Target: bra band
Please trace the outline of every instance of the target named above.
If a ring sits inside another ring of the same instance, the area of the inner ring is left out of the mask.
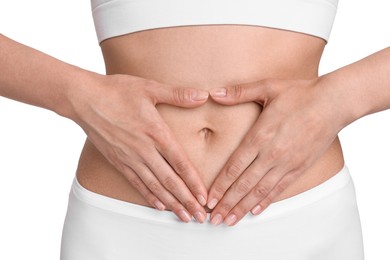
[[[288,30],[316,36],[328,41],[333,24],[337,9],[338,0],[215,0],[91,0],[92,12],[99,43],[109,38],[139,31],[159,28],[194,25],[215,25],[219,24],[250,25]]]

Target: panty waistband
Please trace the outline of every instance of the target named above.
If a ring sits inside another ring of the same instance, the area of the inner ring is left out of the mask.
[[[241,223],[250,222],[256,219],[256,221],[260,221],[284,214],[324,199],[334,193],[348,186],[348,184],[353,185],[351,177],[347,166],[344,166],[338,173],[326,181],[310,189],[299,194],[283,200],[281,200],[270,205],[263,213],[258,216],[252,216],[251,214],[247,214],[240,222]],[[149,207],[123,201],[98,194],[86,189],[80,185],[80,184],[75,177],[70,194],[75,196],[75,198],[91,206],[105,210],[135,218],[151,221],[162,222],[172,222],[176,223],[180,221],[171,211],[160,211]]]

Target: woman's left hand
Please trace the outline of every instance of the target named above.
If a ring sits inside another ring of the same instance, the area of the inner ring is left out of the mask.
[[[209,192],[208,207],[212,209],[211,218],[211,223],[217,225],[223,222],[230,226],[235,224],[250,211],[255,215],[259,214],[272,203],[276,196],[280,194],[319,158],[328,148],[344,125],[340,106],[339,99],[328,88],[321,87],[321,78],[310,80],[267,80],[225,88],[213,89],[210,94],[214,101],[226,105],[232,105],[253,101],[263,105],[263,111],[218,175]]]

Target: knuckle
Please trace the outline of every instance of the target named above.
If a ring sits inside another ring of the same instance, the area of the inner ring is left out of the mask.
[[[265,159],[268,163],[271,163],[280,159],[284,156],[286,150],[285,146],[280,145],[276,145],[272,147],[266,156]]]
[[[225,173],[227,178],[231,180],[235,180],[241,175],[242,171],[242,167],[243,163],[241,159],[237,159],[236,162],[232,163],[229,164],[226,169],[226,173]]]
[[[278,93],[283,85],[283,81],[276,79],[265,79],[261,81],[261,85],[263,86],[265,95],[266,97],[267,98],[275,95],[275,93]]]
[[[124,173],[126,173],[127,167],[127,166],[123,164],[118,162],[114,159],[110,158],[109,161],[111,162],[112,160],[112,163],[116,168],[119,172]]]
[[[223,186],[219,184],[215,184],[214,189],[214,194],[217,198],[221,198],[224,193],[226,192],[226,190]]]
[[[248,180],[242,180],[238,181],[235,187],[235,192],[241,195],[247,194],[250,190],[252,186],[250,181]]]
[[[258,136],[258,134],[247,134],[243,140],[243,144],[248,147],[253,146],[256,142],[258,140],[256,140]]]
[[[166,187],[166,189],[172,192],[176,190],[177,190],[177,184],[175,180],[173,179],[175,178],[173,178],[169,176],[170,177],[166,177],[163,182],[164,187]]]
[[[162,124],[157,120],[150,120],[147,125],[146,132],[147,135],[155,141],[161,144],[164,144],[168,138],[167,135],[165,126]]]
[[[243,206],[241,205],[237,205],[234,210],[235,213],[238,218],[240,218],[245,215],[249,212],[249,209],[247,209]]]
[[[142,155],[145,160],[144,164],[148,166],[148,167],[156,176],[160,173],[164,171],[164,165],[161,164],[160,160],[159,160],[153,156],[156,152],[154,151],[150,151],[148,154],[144,153]]]
[[[202,193],[201,189],[199,189],[200,186],[198,184],[194,183],[190,182],[192,183],[186,183],[186,185],[190,191],[194,194]]]
[[[156,200],[156,196],[155,196],[150,192],[145,192],[143,195],[148,202],[152,205],[155,205]]]
[[[270,132],[265,132],[264,130],[262,131],[258,131],[255,136],[254,136],[252,140],[252,144],[257,147],[259,147],[266,141],[270,139]]]
[[[278,159],[281,155],[282,151],[280,147],[274,146],[276,147],[273,147],[269,153],[269,158],[273,160],[274,160]]]
[[[184,178],[189,174],[190,170],[190,168],[187,162],[183,160],[182,160],[174,163],[174,168],[177,174]]]
[[[172,89],[173,101],[177,103],[181,103],[190,99],[190,95],[188,90],[184,88],[174,88]]]
[[[149,181],[147,184],[147,186],[152,192],[156,194],[157,193],[161,192],[162,188],[160,183],[157,181]]]
[[[123,172],[124,168],[124,166],[120,161],[118,157],[118,155],[113,148],[109,148],[106,152],[105,154],[105,158],[120,171]]]
[[[265,197],[261,202],[261,204],[260,202],[262,208],[264,209],[268,207],[272,202],[272,199],[269,197]]]
[[[268,79],[262,79],[260,82],[260,83],[263,87],[267,89],[272,88],[275,84],[276,86],[276,81],[278,80],[274,79],[266,78]]]
[[[254,191],[254,196],[258,198],[264,198],[268,195],[269,191],[269,189],[263,185],[256,185],[253,191]]]
[[[140,81],[142,81],[144,86],[146,86],[145,89],[152,89],[148,86],[152,86],[156,85],[157,82],[154,80],[146,78],[139,78]]]
[[[136,90],[151,98],[155,98],[159,93],[159,91],[160,83],[152,79],[144,78],[139,78],[135,79],[138,84],[138,88]],[[137,84],[133,84],[133,85],[137,86]]]
[[[183,206],[183,205],[176,201],[172,201],[168,203],[168,205],[173,212],[179,212],[179,211],[184,209]]]
[[[269,132],[268,134],[263,131],[258,131],[258,132],[250,134],[247,135],[243,141],[244,141],[244,144],[248,147],[252,147],[256,149],[257,148],[263,145],[263,143],[268,139]]]
[[[141,191],[144,189],[144,185],[143,184],[138,178],[132,177],[128,177],[130,183],[136,190]]]
[[[232,205],[230,203],[226,202],[221,202],[219,206],[222,211],[226,212],[230,212],[231,208],[232,210]]]
[[[243,92],[243,87],[240,85],[234,85],[236,86],[232,86],[230,89],[231,93],[234,97],[239,99],[242,96]]]
[[[188,211],[193,212],[197,209],[197,205],[198,205],[197,203],[191,200],[190,200],[183,202],[183,205]]]
[[[285,171],[287,172],[288,170],[290,171],[289,173],[284,176],[286,177],[291,177],[293,175],[292,171],[295,171],[296,165],[299,164],[300,164],[300,158],[295,154],[291,154],[284,162],[285,169],[289,169]],[[290,170],[291,169],[293,170]]]
[[[274,188],[274,189],[276,193],[276,194],[280,194],[281,193],[287,188],[288,184],[285,182],[279,182]]]

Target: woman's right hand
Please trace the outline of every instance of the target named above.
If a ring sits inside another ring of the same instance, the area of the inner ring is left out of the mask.
[[[193,215],[198,222],[203,223],[206,218],[206,213],[204,209],[207,199],[207,191],[197,172],[189,160],[184,151],[156,109],[156,104],[163,103],[188,108],[200,106],[206,102],[209,95],[208,91],[189,88],[174,87],[151,80],[127,75],[95,75],[92,81],[77,89],[77,93],[72,93],[71,100],[74,114],[70,117],[83,128],[89,139],[111,164],[124,175],[127,179],[142,195],[148,202],[159,210],[170,209],[184,222],[189,222]]]

